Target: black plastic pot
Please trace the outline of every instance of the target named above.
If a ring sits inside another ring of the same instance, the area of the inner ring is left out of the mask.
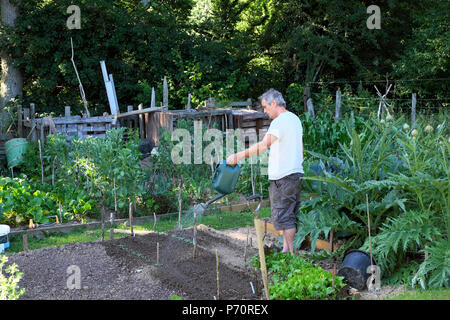
[[[344,281],[348,283],[350,286],[359,290],[363,290],[366,286],[367,279],[371,275],[367,273],[367,269],[371,264],[370,259],[370,255],[366,252],[361,250],[354,249],[347,252],[345,256],[342,264],[337,274],[344,277]],[[373,265],[377,265],[375,261],[372,256]]]

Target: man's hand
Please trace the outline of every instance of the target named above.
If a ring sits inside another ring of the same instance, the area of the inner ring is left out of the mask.
[[[238,157],[237,154],[233,154],[228,157],[227,156],[226,163],[227,165],[234,166],[236,165],[238,161]]]

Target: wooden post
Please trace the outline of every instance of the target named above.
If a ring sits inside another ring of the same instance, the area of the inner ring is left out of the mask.
[[[340,117],[341,101],[341,91],[339,90],[337,90],[336,95],[336,104],[335,117],[335,121],[338,122]]]
[[[411,127],[412,129],[415,125],[416,109],[416,93],[413,93],[412,96],[411,117]]]
[[[128,117],[127,120],[127,127],[129,128],[133,127],[131,125],[132,121],[130,117]],[[133,107],[134,106],[130,105],[128,106],[127,107],[127,112],[129,112],[133,111]]]
[[[114,228],[111,228],[110,231],[110,240],[114,240]]]
[[[157,218],[155,212],[153,212],[154,219],[154,223],[153,230],[155,233],[156,231]]]
[[[19,138],[22,138],[23,136],[23,122],[22,109],[22,105],[18,105],[17,109],[18,117],[18,134]]]
[[[133,220],[132,213],[133,215],[132,208],[132,203],[130,198],[129,200],[129,215],[130,231],[132,236],[134,236],[133,225]]]
[[[156,107],[155,96],[155,92],[154,87],[152,87],[151,102],[151,103],[150,107],[152,108]]]
[[[144,116],[143,114],[139,114],[139,126],[140,138],[143,139],[145,138],[144,121]],[[138,105],[138,110],[142,110],[143,109],[143,105],[141,104]]]
[[[23,108],[23,117],[24,121],[29,121],[30,119],[30,109],[28,108]]]
[[[304,88],[303,98],[304,102],[304,112],[308,112],[307,102],[310,97],[310,87],[308,86]]]
[[[37,139],[36,128],[35,111],[35,105],[34,103],[30,103],[30,117],[31,135],[31,139],[32,141],[36,141]]]
[[[67,118],[71,116],[71,107],[69,106],[65,106],[65,117]]]
[[[168,111],[168,89],[167,80],[166,76],[164,76],[163,87],[163,102],[164,110],[167,111]]]
[[[251,98],[248,98],[246,102],[247,102],[247,109],[250,110],[251,110],[252,104]]]
[[[191,110],[191,93],[189,93],[188,96],[188,102],[186,106],[186,110]]]
[[[29,249],[28,248],[28,236],[27,232],[24,232],[22,236],[23,240],[23,245],[25,253],[26,251],[27,253]]]

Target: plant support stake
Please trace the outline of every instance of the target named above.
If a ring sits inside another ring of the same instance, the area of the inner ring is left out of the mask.
[[[218,251],[216,248],[216,266],[217,282],[217,300],[220,300],[220,283],[219,266],[219,258]]]
[[[74,60],[74,55],[73,42],[71,37],[71,43],[72,55],[71,60],[74,67],[77,78],[79,82],[79,84],[80,94],[83,101],[84,106],[86,113],[87,118],[90,118],[90,114],[88,109],[87,107],[87,103],[83,86],[79,77],[79,76]]]
[[[132,208],[132,203],[130,198],[129,201],[129,216],[130,232],[133,237],[134,235],[133,227]]]
[[[193,223],[193,259],[195,259],[196,255],[197,241],[196,237],[197,233],[196,220],[196,211],[194,208],[194,211],[193,216],[194,214]]]
[[[366,204],[367,208],[368,224],[369,243],[370,254],[370,258],[371,266],[373,265],[372,258],[372,254],[371,237],[370,226],[370,222],[369,207],[368,196],[366,193]]]
[[[181,175],[180,185],[178,195],[178,202],[179,210],[178,229],[181,230],[182,228],[181,220],[182,202],[181,197],[183,185],[183,178]]]
[[[159,242],[157,242],[157,246],[156,259],[156,265],[158,266],[160,265],[159,260]]]

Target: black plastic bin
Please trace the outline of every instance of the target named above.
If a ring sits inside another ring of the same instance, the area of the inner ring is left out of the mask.
[[[344,281],[350,285],[350,286],[359,290],[363,290],[366,286],[367,279],[371,275],[367,273],[367,269],[371,264],[370,259],[370,255],[366,252],[358,249],[354,249],[347,252],[345,256],[342,264],[337,274],[344,277]],[[373,265],[377,265],[375,261],[372,256]]]

